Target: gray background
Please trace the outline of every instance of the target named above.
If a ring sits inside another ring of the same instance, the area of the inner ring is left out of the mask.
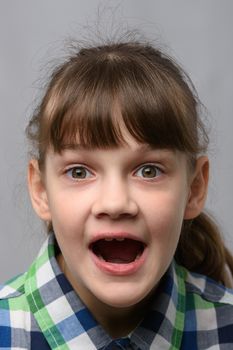
[[[83,37],[86,33],[86,26],[92,26],[98,17],[96,12],[99,12],[103,31],[107,32],[111,22],[125,24],[141,29],[150,38],[154,38],[165,47],[171,47],[169,52],[174,55],[190,75],[199,93],[200,98],[208,110],[208,117],[212,126],[211,133],[212,142],[210,146],[211,169],[212,173],[207,208],[217,219],[223,230],[227,245],[233,249],[233,236],[231,232],[231,225],[233,202],[233,159],[232,155],[233,107],[232,101],[233,67],[233,0],[129,0],[121,1],[41,0],[0,0],[0,6],[0,162],[1,166],[0,189],[0,218],[1,222],[0,241],[0,282],[25,270],[37,252],[45,236],[42,226],[33,213],[29,203],[26,187],[27,144],[24,137],[24,129],[35,103],[36,96],[40,94],[40,76],[45,74],[44,64],[62,53],[60,49],[63,45],[63,39],[68,36]],[[116,10],[111,12],[111,6]]]

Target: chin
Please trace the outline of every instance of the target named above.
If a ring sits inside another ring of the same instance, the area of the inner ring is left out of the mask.
[[[129,308],[140,303],[142,301],[149,295],[148,290],[143,293],[143,292],[139,293],[139,291],[135,291],[134,288],[129,289],[127,290],[123,288],[119,291],[120,290],[114,292],[108,291],[110,292],[106,295],[99,295],[99,300],[105,304],[111,307],[116,308]]]
[[[105,298],[104,302],[106,305],[112,308],[121,309],[127,309],[132,307],[136,305],[142,301],[141,299],[133,299],[135,300],[129,299],[123,299],[123,298],[119,300],[119,298],[114,299],[116,300],[110,299],[112,300],[107,299],[107,301]]]

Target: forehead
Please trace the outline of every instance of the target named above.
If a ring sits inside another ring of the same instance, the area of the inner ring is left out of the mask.
[[[47,155],[47,160],[54,160],[69,162],[83,162],[87,163],[89,161],[96,163],[103,161],[108,163],[112,163],[119,164],[122,162],[126,163],[137,162],[153,162],[176,163],[182,162],[187,160],[185,153],[173,149],[159,148],[144,143],[140,143],[135,140],[132,137],[128,142],[123,145],[113,146],[115,147],[99,148],[95,148],[86,147],[77,143],[76,144],[66,145],[61,152],[54,152],[51,148]]]
[[[155,147],[146,142],[139,141],[131,135],[129,131],[122,120],[122,117],[120,112],[114,114],[117,121],[114,126],[117,132],[117,140],[112,140],[113,142],[104,143],[88,142],[78,131],[75,136],[70,139],[67,137],[64,141],[62,145],[61,150],[67,150],[65,149],[76,150],[87,150],[100,149],[104,150],[111,149],[118,149],[123,147],[127,148],[136,149],[140,149],[144,150],[155,149]],[[104,134],[101,139],[104,140]],[[94,130],[90,131],[95,134]]]
[[[115,120],[117,120],[117,124],[119,139],[117,143],[100,145],[95,144],[83,143],[80,137],[80,133],[76,134],[76,138],[70,143],[68,142],[63,144],[60,154],[64,153],[68,151],[75,153],[92,153],[94,152],[96,156],[99,153],[96,151],[101,151],[102,155],[106,151],[122,152],[126,154],[137,154],[140,156],[144,154],[153,152],[158,155],[162,153],[164,156],[168,156],[173,157],[179,153],[177,149],[169,147],[162,147],[158,145],[148,143],[143,141],[139,141],[135,138],[130,133],[123,120],[120,109],[116,107],[114,113]]]

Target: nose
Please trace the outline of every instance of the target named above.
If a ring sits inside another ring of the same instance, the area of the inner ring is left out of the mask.
[[[110,179],[103,182],[99,189],[97,197],[93,205],[92,210],[92,214],[99,218],[100,217],[106,216],[112,219],[116,219],[124,217],[133,217],[137,215],[139,209],[136,200],[132,197],[131,191],[127,182],[122,179]]]

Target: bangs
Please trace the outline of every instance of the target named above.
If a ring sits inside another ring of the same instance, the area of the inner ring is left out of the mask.
[[[198,153],[198,132],[196,102],[186,82],[182,80],[178,84],[171,71],[167,72],[159,65],[144,57],[126,56],[107,53],[91,61],[88,57],[79,64],[78,68],[65,72],[69,77],[64,85],[64,77],[57,78],[56,89],[52,90],[50,98],[52,105],[44,116],[46,121],[43,133],[44,137],[56,152],[60,152],[65,148],[78,144],[86,148],[108,148],[120,146],[126,143],[124,136],[126,131],[138,142],[145,143],[157,148],[169,148],[191,153]]]

